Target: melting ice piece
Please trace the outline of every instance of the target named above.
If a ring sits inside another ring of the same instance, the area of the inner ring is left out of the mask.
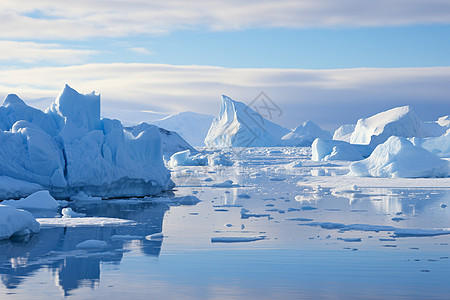
[[[2,204],[12,206],[16,208],[23,209],[35,209],[54,210],[59,208],[59,204],[50,194],[48,190],[39,191],[34,193],[27,197],[19,200],[8,200],[1,202]]]
[[[161,240],[165,237],[164,236],[162,232],[158,233],[157,233],[149,235],[146,236],[145,239],[150,240]]]
[[[28,212],[23,210],[19,210],[13,207],[5,205],[0,204],[0,240],[9,238],[16,235],[24,235],[32,233],[36,233],[40,231],[40,226],[33,216]]]
[[[227,188],[238,187],[240,186],[238,184],[234,184],[232,180],[227,180],[222,183],[218,183],[210,185],[213,187]]]
[[[78,213],[73,211],[71,208],[67,207],[68,208],[63,208],[62,211],[63,218],[73,218],[84,217],[87,215],[83,213]]]

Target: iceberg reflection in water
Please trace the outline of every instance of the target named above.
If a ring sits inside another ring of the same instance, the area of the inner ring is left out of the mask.
[[[163,240],[146,240],[144,236],[161,232],[164,213],[169,210],[168,204],[142,203],[125,203],[126,199],[123,203],[111,203],[107,202],[83,205],[84,211],[89,216],[98,216],[127,219],[136,222],[132,225],[96,227],[95,225],[84,227],[68,227],[42,228],[40,233],[26,237],[0,241],[0,271],[2,282],[7,289],[15,289],[29,276],[42,267],[51,269],[57,283],[64,292],[64,295],[69,295],[70,291],[76,289],[80,286],[87,286],[94,287],[100,280],[100,263],[105,262],[119,265],[127,245],[135,240],[142,253],[149,256],[159,256]],[[80,250],[76,247],[79,243],[91,239],[107,241],[108,246],[103,249]]]

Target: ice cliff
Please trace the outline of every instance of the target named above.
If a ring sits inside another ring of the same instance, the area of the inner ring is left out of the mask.
[[[111,197],[138,196],[153,194],[169,189],[172,185],[169,172],[165,167],[163,162],[159,129],[153,126],[141,131],[133,133],[126,131],[119,121],[100,117],[100,96],[95,94],[80,94],[67,85],[46,112],[41,111],[28,106],[16,95],[8,95],[0,109],[0,175],[39,185],[48,190],[56,197],[69,197],[81,191],[92,196]],[[7,191],[3,191],[5,197],[9,196]],[[16,190],[14,197],[27,195],[18,195]]]

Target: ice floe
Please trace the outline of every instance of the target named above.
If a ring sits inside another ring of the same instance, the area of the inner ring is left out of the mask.
[[[49,210],[54,210],[59,209],[60,205],[50,194],[48,190],[42,190],[44,191],[39,191],[19,200],[6,200],[0,203],[2,204],[11,206],[22,209],[29,209],[34,210],[38,209]]]
[[[9,238],[12,236],[17,236],[26,235],[32,233],[36,233],[40,231],[40,225],[33,216],[28,211],[20,210],[10,206],[0,204],[0,240]]]

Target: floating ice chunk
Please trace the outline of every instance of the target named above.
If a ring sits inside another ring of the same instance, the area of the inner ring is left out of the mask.
[[[449,228],[441,229],[413,229],[399,228],[394,231],[394,235],[397,237],[421,237],[432,236],[445,235],[450,234],[450,230]]]
[[[345,242],[360,242],[363,240],[360,238],[338,238],[336,239],[341,240]]]
[[[411,142],[404,138],[398,137],[390,137],[386,142],[377,146],[369,158],[361,161],[352,163],[350,167],[350,175],[359,176],[412,178],[431,177],[444,177],[449,176],[450,170],[448,161],[441,159],[421,147],[414,146]]]
[[[63,208],[62,211],[63,218],[72,218],[85,217],[86,215],[87,214],[74,212],[71,208]]]
[[[242,193],[240,194],[238,194],[238,198],[245,199],[249,199],[252,197],[248,194]]]
[[[241,216],[241,219],[247,219],[251,217],[257,218],[264,217],[270,217],[270,214],[260,214],[250,213],[250,211],[248,209],[242,208],[240,212]]]
[[[306,121],[301,125],[292,130],[292,131],[281,138],[286,146],[290,146],[309,147],[316,138],[331,139],[331,135],[329,132],[322,129],[312,121]]]
[[[212,187],[222,188],[226,188],[239,187],[239,185],[238,184],[234,184],[232,180],[227,180],[221,183],[218,183],[212,184]]]
[[[254,236],[252,237],[215,237],[211,238],[211,243],[232,243],[247,242],[251,242],[256,241],[263,240],[267,237],[263,236]]]
[[[54,210],[59,208],[59,204],[50,194],[48,190],[39,191],[34,193],[27,197],[19,200],[7,200],[2,202],[2,204],[11,206],[22,209],[37,209],[50,210]]]
[[[289,163],[285,165],[285,168],[288,169],[293,169],[302,167],[302,165],[301,161],[295,161],[290,163]]]
[[[290,131],[276,124],[271,122],[249,107],[241,102],[235,101],[223,94],[219,115],[213,121],[205,139],[205,145],[209,147],[241,147],[280,146],[281,142],[281,138]]]
[[[36,219],[42,227],[93,227],[114,226],[129,225],[134,223],[133,221],[129,220],[115,218],[99,217],[86,217],[82,218],[40,218]]]
[[[224,153],[215,153],[213,154],[208,156],[208,165],[213,166],[232,166],[234,163],[229,156]]]
[[[102,198],[100,197],[93,197],[88,195],[82,191],[80,191],[75,195],[70,197],[70,200],[75,201],[79,201],[96,202],[101,202],[102,200]]]
[[[200,202],[202,201],[197,198],[197,197],[191,195],[187,195],[182,197],[172,198],[172,202],[181,205],[195,205]]]
[[[39,223],[35,219],[29,212],[23,210],[19,210],[13,207],[5,205],[0,204],[0,240],[9,238],[16,235],[24,235],[32,233],[37,233],[40,229]]]
[[[188,150],[184,150],[176,153],[171,156],[169,161],[168,164],[170,167],[183,166],[204,166],[208,164],[208,159],[205,155],[198,154],[194,156],[190,156],[192,151]]]
[[[76,245],[76,248],[83,249],[102,249],[107,247],[107,242],[101,240],[97,240],[91,239],[92,240],[87,240]]]
[[[311,147],[312,153],[311,160],[316,161],[324,161],[339,160],[354,161],[361,160],[369,156],[374,148],[366,145],[356,145],[345,142],[344,141],[326,140],[318,138],[313,142]]]

